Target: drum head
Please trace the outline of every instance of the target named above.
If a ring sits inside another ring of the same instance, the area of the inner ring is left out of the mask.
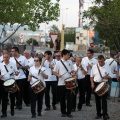
[[[65,81],[70,81],[75,79],[76,78],[71,78],[73,77],[65,79]]]
[[[37,81],[33,83],[31,87],[33,87],[39,83],[41,82],[38,80]]]
[[[5,81],[3,85],[5,86],[9,86],[13,84],[14,82],[15,84],[15,80],[13,79],[8,79],[10,80]]]
[[[103,86],[105,83],[103,82],[101,83],[96,87],[95,92],[99,91]]]

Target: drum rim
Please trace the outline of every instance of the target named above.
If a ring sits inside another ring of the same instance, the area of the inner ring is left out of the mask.
[[[10,78],[10,79],[5,80],[3,84],[6,88],[7,86],[4,85],[4,83],[11,79],[13,79],[15,84],[16,80],[14,78]]]
[[[74,77],[70,77],[68,78],[73,78],[76,79]],[[68,79],[67,77],[65,80],[65,82],[67,78]]]
[[[103,81],[104,82],[100,82],[96,87],[94,91],[97,92],[96,90],[99,85],[99,84],[103,83],[107,83]],[[99,90],[100,90],[100,89],[99,88]]]
[[[39,81],[40,82],[42,81],[38,80],[34,82],[31,86],[32,87],[35,83]]]

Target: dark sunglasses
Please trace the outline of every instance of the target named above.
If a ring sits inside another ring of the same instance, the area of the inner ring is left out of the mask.
[[[34,60],[34,62],[39,62],[39,60]]]

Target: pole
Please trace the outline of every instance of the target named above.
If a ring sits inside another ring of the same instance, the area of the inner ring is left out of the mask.
[[[64,48],[64,29],[65,25],[63,24],[62,24],[61,37],[61,43],[60,50],[62,51]]]

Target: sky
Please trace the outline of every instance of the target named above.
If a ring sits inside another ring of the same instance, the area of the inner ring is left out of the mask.
[[[65,27],[78,27],[78,20],[79,4],[79,0],[60,0],[60,14],[59,21],[52,21],[48,23],[50,24],[45,25],[45,23],[42,23],[40,29],[42,30],[49,29],[51,25],[52,26],[54,24],[58,26],[59,29],[61,29],[62,24],[65,24]],[[92,1],[94,0],[84,0],[84,2],[82,10],[87,10],[88,8],[88,7],[92,6]],[[54,1],[56,0],[52,0]]]

